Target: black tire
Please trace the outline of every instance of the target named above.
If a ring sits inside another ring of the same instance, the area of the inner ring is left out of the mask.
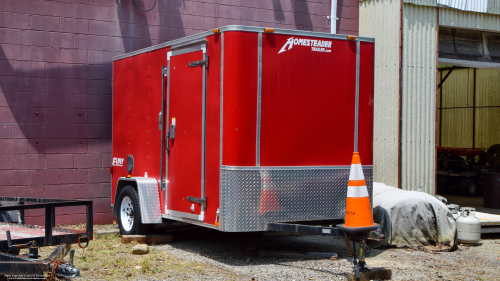
[[[479,190],[479,186],[475,179],[466,179],[464,180],[462,180],[460,184],[460,192],[462,195],[471,196],[476,196],[480,193]]]
[[[490,165],[494,165],[496,161],[500,158],[500,144],[495,144],[491,146],[487,149],[486,156],[487,161]]]
[[[120,234],[125,235],[131,235],[142,234],[146,231],[146,227],[142,224],[141,219],[141,214],[140,209],[139,198],[136,190],[132,186],[126,185],[121,191],[118,198],[117,204],[117,216]],[[122,202],[125,200],[127,201],[123,205],[128,206],[129,210],[128,219],[132,219],[132,221],[128,220],[122,223],[122,212],[127,212],[127,209],[122,209]]]
[[[491,170],[489,171],[496,173],[500,173],[500,157],[491,168]]]
[[[487,157],[485,152],[484,152],[478,156],[478,160],[477,165],[481,166],[485,166],[487,163],[486,157],[487,159]]]
[[[449,184],[448,183],[447,178],[443,176],[439,176],[437,180],[437,189],[438,193],[443,194],[448,194],[449,190],[449,188],[447,188]]]

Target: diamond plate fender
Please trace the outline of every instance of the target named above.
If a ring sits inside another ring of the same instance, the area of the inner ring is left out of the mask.
[[[235,169],[223,166],[221,172],[221,209],[219,230],[230,232],[268,231],[268,222],[281,222],[343,219],[345,214],[345,208],[348,182],[350,170],[350,166],[333,167],[303,168],[286,169],[260,167],[241,169]],[[372,200],[372,166],[362,166],[370,198]]]
[[[161,215],[160,203],[158,187],[158,181],[154,178],[135,177],[129,178],[122,177],[118,179],[118,186],[130,184],[137,188],[141,213],[141,220],[143,224],[154,224],[162,222]],[[116,214],[116,208],[118,204],[115,204],[113,214]],[[117,193],[115,198],[118,198],[119,193],[118,192],[122,189],[117,189]]]

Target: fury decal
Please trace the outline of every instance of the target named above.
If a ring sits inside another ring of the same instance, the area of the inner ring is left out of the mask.
[[[278,54],[286,51],[292,49],[293,45],[304,46],[311,46],[311,50],[313,51],[322,52],[331,52],[331,49],[332,41],[317,40],[307,39],[300,39],[292,37],[291,37],[286,42],[278,53]]]
[[[124,167],[123,166],[124,158],[113,158],[112,166]]]

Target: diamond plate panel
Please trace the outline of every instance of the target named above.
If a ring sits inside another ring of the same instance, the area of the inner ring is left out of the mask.
[[[344,219],[348,180],[350,169],[289,170],[240,170],[227,170],[223,168],[221,172],[221,198],[220,227],[222,231],[233,232],[266,231],[268,222],[279,222],[313,220]],[[372,168],[364,168],[363,172],[366,180],[370,199],[372,199]]]
[[[155,178],[134,178],[137,183],[139,199],[140,202],[141,216],[142,223],[147,224],[162,223],[161,217],[160,200],[159,201],[158,184]]]

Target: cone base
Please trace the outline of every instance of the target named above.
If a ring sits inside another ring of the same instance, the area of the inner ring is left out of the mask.
[[[373,226],[374,223],[370,201],[370,199],[367,195],[367,197],[347,197],[346,203],[345,226],[348,227],[362,227]]]
[[[373,226],[355,227],[348,227],[344,225],[346,224],[338,224],[340,225],[336,225],[336,227],[346,232],[350,232],[365,231],[372,230],[376,230],[381,227],[380,226],[379,224],[374,224]]]

